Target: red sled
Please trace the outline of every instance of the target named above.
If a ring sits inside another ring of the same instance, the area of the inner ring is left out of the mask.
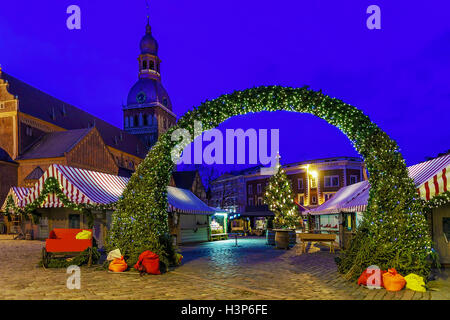
[[[80,253],[84,251],[89,248],[92,248],[92,239],[76,239],[76,235],[80,232],[86,230],[92,233],[92,229],[57,229],[52,230],[49,235],[49,239],[46,239],[46,244],[42,251],[42,259],[44,267],[48,267],[49,260],[53,257],[57,255],[62,256],[72,256]],[[88,265],[90,266],[92,262],[92,250],[90,250],[90,253]]]

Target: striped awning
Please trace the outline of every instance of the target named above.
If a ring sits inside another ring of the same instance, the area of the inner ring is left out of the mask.
[[[450,154],[449,154],[431,160],[414,165],[408,168],[409,176],[414,180],[419,196],[423,199],[428,201],[436,195],[450,190]]]
[[[368,181],[363,181],[358,183],[347,186],[342,188],[333,195],[329,200],[325,202],[321,205],[308,211],[311,215],[315,215],[336,214],[342,211],[342,208],[361,194],[370,187]]]
[[[366,211],[369,198],[370,186],[367,182],[367,187],[361,192],[359,194],[355,194],[353,198],[346,203],[341,206],[341,211],[346,212],[362,212]]]
[[[38,181],[34,187],[24,199],[21,206],[23,207],[35,201],[42,193],[46,180],[51,177],[56,178],[60,185],[62,191],[70,201],[76,204],[111,204],[118,200],[126,186],[129,179],[127,178],[93,171],[54,164],[49,167]],[[50,194],[41,206],[45,208],[57,208],[65,206],[55,194]]]
[[[190,214],[205,214],[209,215],[216,214],[217,210],[208,206],[190,191],[189,190],[168,186],[167,189],[168,193],[167,194],[169,209],[169,211],[174,212]]]
[[[128,182],[129,178],[112,175],[104,173],[54,164],[49,167],[38,181],[35,186],[26,193],[22,192],[22,196],[16,204],[22,208],[36,200],[42,193],[46,180],[51,177],[56,178],[60,185],[62,191],[72,203],[79,204],[105,205],[117,202],[125,189]],[[184,213],[199,214],[214,214],[216,210],[208,206],[188,190],[171,187],[167,187],[168,195],[168,203],[169,211]],[[65,206],[55,194],[50,194],[41,206],[43,208],[60,208]]]
[[[18,207],[20,206],[22,201],[27,195],[31,189],[32,188],[18,187],[11,187],[9,191],[5,201],[3,205],[2,206],[2,210],[5,210],[7,201],[10,195],[13,199],[16,206]]]
[[[450,191],[450,155],[447,155],[411,166],[407,168],[409,176],[414,180],[419,196],[423,199],[428,201],[435,196],[443,192]],[[345,187],[340,190],[329,200],[317,208],[310,210],[310,214],[319,214],[336,213],[340,211],[347,212],[362,212],[366,210],[369,198],[370,186],[366,180],[367,187],[359,191],[355,191],[351,198],[346,201],[336,204],[332,200],[343,190],[345,190],[351,186]]]

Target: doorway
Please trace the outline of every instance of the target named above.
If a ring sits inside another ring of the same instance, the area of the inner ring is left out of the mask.
[[[433,210],[433,240],[436,246],[440,259],[440,263],[443,264],[450,265],[450,209],[450,205],[448,205],[443,207],[437,208]]]

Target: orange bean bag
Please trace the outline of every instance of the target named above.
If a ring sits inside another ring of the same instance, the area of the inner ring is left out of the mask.
[[[387,272],[379,269],[380,273],[376,274],[377,270],[376,269],[366,268],[361,275],[358,280],[358,285],[368,286],[367,280],[368,282],[369,278],[373,275],[373,276],[370,280],[369,286],[376,286],[377,283],[381,287],[383,287],[383,279],[382,275]]]
[[[123,257],[123,256],[120,258],[115,258],[109,265],[109,270],[115,272],[121,272],[125,271],[128,267],[128,266]]]
[[[160,269],[160,263],[159,256],[151,251],[147,250],[140,254],[138,262],[135,264],[134,268],[139,271],[145,273],[158,275],[161,274]]]
[[[384,287],[389,291],[399,291],[403,289],[406,284],[406,279],[405,281],[404,277],[397,273],[396,269],[394,268],[393,268],[388,270],[389,271],[384,274],[383,275],[383,279]]]

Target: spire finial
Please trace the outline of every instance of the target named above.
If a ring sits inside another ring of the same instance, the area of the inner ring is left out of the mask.
[[[147,18],[146,33],[151,34],[151,27],[149,21],[149,5],[148,0],[146,0],[146,6],[147,14]]]

